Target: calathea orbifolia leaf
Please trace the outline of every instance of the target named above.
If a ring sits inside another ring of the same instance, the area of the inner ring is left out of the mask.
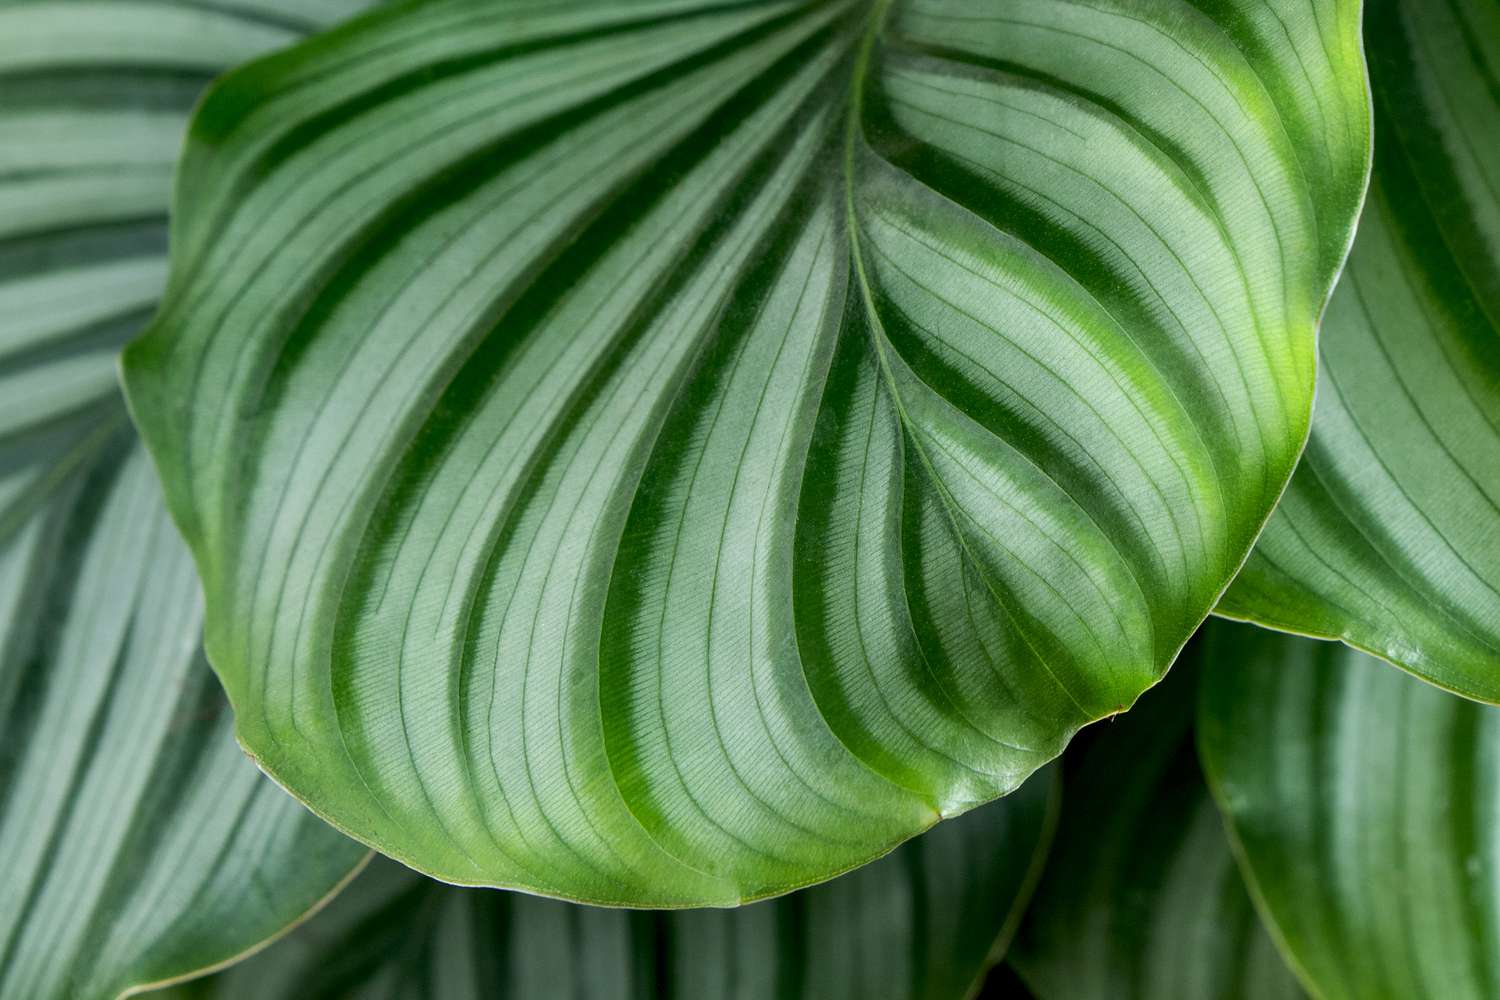
[[[1290,1000],[1304,995],[1257,916],[1197,762],[1192,725],[1204,643],[1195,639],[1164,683],[1145,696],[1136,708],[1069,751],[1064,806],[1055,843],[1035,896],[1008,957],[1038,1000]]]
[[[1500,285],[1500,107],[1495,67],[1500,64],[1500,13],[1488,2],[1370,0],[1367,36],[1378,125],[1374,174],[1354,250],[1322,324],[1317,410],[1310,443],[1285,498],[1219,609],[1224,614],[1296,632],[1344,640],[1392,661],[1441,687],[1488,702],[1500,702]]]
[[[199,647],[202,613],[193,561],[167,516],[148,458],[125,432],[104,441],[87,470],[70,476],[24,524],[0,543],[0,818],[0,850],[7,872],[0,884],[0,996],[109,999],[127,990],[192,974],[231,959],[282,931],[335,889],[367,854],[361,846],[328,827],[258,772],[235,744],[229,709]]]
[[[1160,676],[1237,568],[1289,476],[1308,427],[1315,322],[1342,256],[1363,185],[1368,129],[1356,5],[1024,2],[501,4],[449,0],[396,9],[229,76],[199,110],[180,182],[171,289],[153,330],[126,353],[128,390],[206,584],[208,652],[230,691],[241,739],[271,773],[341,828],[446,881],[514,886],[584,901],[646,905],[733,903],[790,890],[864,862],[933,823],[1014,788],[1085,723],[1122,710]]]
[[[830,883],[739,909],[643,912],[598,909],[513,893],[442,885],[380,859],[325,909],[265,953],[177,994],[211,1000],[315,1000],[349,996],[457,1000],[503,997],[515,1000],[650,1000],[680,997],[695,1000],[812,1000],[965,1000],[991,961],[1004,951],[1028,897],[1055,818],[1057,783],[1044,771],[1004,801],[984,806],[901,847],[884,859]]]
[[[0,448],[0,531],[13,530],[58,480],[85,460],[91,445],[124,421],[116,375],[118,348],[145,325],[166,280],[166,220],[172,176],[192,105],[214,74],[302,36],[364,5],[355,0],[325,0],[311,4],[271,0],[237,4],[232,13],[213,3],[127,0],[105,4],[11,3],[0,6]]]
[[[1427,997],[1472,1000],[1500,994],[1500,710],[1444,693],[1341,644],[1292,637],[1222,623],[1212,630],[1199,712],[1200,750],[1210,784],[1232,830],[1245,874],[1278,938],[1311,992],[1327,1000]]]
[[[0,997],[94,1000],[199,971],[245,952],[287,927],[347,877],[367,852],[315,818],[258,772],[235,745],[228,705],[200,650],[202,607],[193,563],[168,516],[149,460],[131,432],[116,379],[117,348],[144,324],[166,277],[165,219],[172,166],[194,97],[218,69],[294,39],[322,22],[302,5],[238,4],[232,12],[206,3],[57,4],[48,2],[0,6],[0,865]]]

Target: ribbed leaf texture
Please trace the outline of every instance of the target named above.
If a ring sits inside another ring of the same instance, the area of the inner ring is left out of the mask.
[[[1472,1000],[1500,994],[1500,710],[1451,696],[1342,645],[1290,637],[1240,626],[1220,625],[1210,649],[1200,708],[1200,748],[1210,783],[1233,832],[1246,876],[1284,949],[1314,995],[1329,1000],[1427,997]]]
[[[88,471],[57,487],[49,503],[0,547],[0,850],[8,874],[0,883],[0,997],[109,999],[135,987],[177,978],[229,960],[287,928],[340,884],[367,852],[327,826],[260,774],[234,743],[230,711],[198,645],[203,614],[193,562],[166,513],[145,451],[116,437]]]
[[[1377,121],[1374,175],[1355,246],[1323,324],[1316,412],[1309,446],[1283,502],[1219,609],[1227,615],[1305,634],[1344,639],[1445,688],[1486,702],[1500,702],[1500,298],[1500,68],[1500,7],[1490,0],[1370,0],[1366,28]]]
[[[206,582],[208,651],[235,704],[239,735],[267,770],[342,829],[442,879],[630,905],[730,904],[787,891],[861,864],[935,822],[1014,789],[1085,723],[1123,710],[1163,672],[1239,566],[1289,476],[1308,430],[1315,323],[1346,248],[1364,181],[1369,139],[1357,2],[1271,2],[784,2],[504,3],[440,0],[379,14],[228,77],[197,113],[178,190],[171,289],[153,330],[126,353],[130,398]]]
[[[1005,801],[980,808],[899,848],[892,855],[829,884],[740,909],[630,913],[579,906],[520,894],[440,885],[384,860],[376,864],[323,912],[283,941],[240,966],[179,991],[174,1000],[319,1000],[337,997],[550,1000],[913,1000],[965,1000],[991,961],[1003,953],[1029,895],[1055,820],[1056,776],[1043,771]]]
[[[1125,717],[1114,721],[1067,758],[1066,793],[1058,834],[1040,884],[1008,959],[1038,1000],[1291,1000],[1305,996],[1258,918],[1236,865],[1223,827],[1196,760],[1193,723],[1203,643],[1195,639],[1166,681]]]
[[[117,349],[145,323],[166,277],[166,215],[170,178],[192,102],[216,71],[294,40],[339,12],[338,5],[239,3],[231,10],[204,3],[48,3],[0,5],[0,867],[0,996],[39,1000],[105,998],[227,961],[285,929],[347,877],[367,852],[330,829],[260,774],[235,745],[229,708],[200,648],[202,605],[193,562],[169,518],[150,461],[130,430],[116,378]]]

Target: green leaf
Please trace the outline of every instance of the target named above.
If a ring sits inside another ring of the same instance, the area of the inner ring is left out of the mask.
[[[1283,636],[1241,626],[1217,626],[1199,706],[1200,751],[1216,798],[1231,827],[1244,872],[1270,924],[1310,991],[1325,1000],[1429,997],[1466,1000],[1500,996],[1500,710],[1451,696],[1342,645]]]
[[[1008,958],[1039,1000],[1123,1000],[1134,997],[1164,1000],[1280,1000],[1304,995],[1259,920],[1235,865],[1224,829],[1202,777],[1193,748],[1193,716],[1203,643],[1195,640],[1167,680],[1127,715],[1110,723],[1067,757],[1066,794],[1057,837],[1037,892]]]
[[[1160,676],[1237,568],[1293,469],[1310,417],[1314,324],[1343,253],[1363,184],[1368,132],[1356,3],[1138,4],[923,2],[504,4],[441,0],[380,14],[228,77],[199,110],[179,185],[171,289],[153,329],[126,352],[127,388],[207,587],[207,648],[230,693],[241,738],[267,770],[342,829],[441,879],[630,905],[728,904],[787,891],[861,864],[935,822],[1014,789],[1087,722],[1122,710]]]
[[[1323,321],[1314,430],[1291,487],[1243,570],[1219,606],[1219,613],[1295,632],[1347,641],[1444,688],[1484,701],[1500,702],[1500,298],[1500,120],[1500,15],[1491,4],[1461,0],[1371,0],[1366,18],[1378,133],[1374,175],[1354,250]]]
[[[336,888],[366,854],[362,847],[323,824],[258,772],[234,743],[229,709],[199,646],[202,611],[193,563],[167,514],[148,457],[123,433],[106,441],[91,467],[62,483],[47,505],[0,545],[0,851],[8,874],[0,883],[0,996],[32,998],[108,998],[142,985],[185,976],[231,959],[280,932]]]
[[[232,959],[285,929],[340,884],[367,852],[319,821],[257,771],[235,745],[227,703],[201,652],[202,607],[195,567],[167,513],[148,458],[130,430],[116,376],[117,349],[145,323],[166,277],[165,222],[170,176],[193,99],[217,69],[289,41],[317,22],[304,5],[238,4],[233,13],[204,4],[49,2],[0,6],[0,860],[0,997],[94,999],[187,975]]]
[[[145,326],[167,279],[167,216],[172,176],[193,104],[214,75],[367,6],[359,0],[242,0],[231,12],[212,2],[128,0],[106,3],[60,3],[48,1],[0,6],[0,538],[17,530],[60,482],[79,469],[125,421],[116,372],[118,349]]]
[[[665,998],[764,1000],[804,997],[822,1000],[959,1000],[971,994],[990,962],[1003,953],[1028,898],[1056,816],[1056,774],[1043,773],[1005,800],[948,823],[856,873],[783,898],[733,910],[641,912],[596,909],[514,893],[446,887],[382,859],[302,928],[261,955],[179,995],[214,1000],[274,1000],[358,995],[443,1000],[504,996],[515,1000]]]

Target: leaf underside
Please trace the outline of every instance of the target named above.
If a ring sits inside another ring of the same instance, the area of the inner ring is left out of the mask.
[[[234,13],[185,3],[47,3],[0,5],[0,860],[0,997],[103,999],[225,962],[285,929],[349,875],[367,851],[324,825],[258,772],[234,743],[231,713],[199,645],[203,612],[195,566],[166,511],[151,463],[130,428],[116,377],[117,349],[145,324],[166,277],[166,215],[171,174],[192,102],[217,70],[294,40],[349,3],[277,12],[273,3],[240,4]]]
[[[276,778],[345,831],[441,878],[616,905],[730,904],[790,890],[861,864],[942,818],[1014,789],[1087,722],[1123,710],[1161,674],[1229,581],[1282,489],[1305,437],[1311,400],[1314,323],[1341,260],[1364,181],[1368,127],[1356,3],[978,3],[488,3],[442,0],[376,15],[223,80],[196,116],[178,189],[172,281],[156,324],[126,355],[127,390],[207,587],[207,651],[230,692],[241,740]]]
[[[1245,875],[1279,941],[1312,992],[1327,1000],[1433,997],[1473,1000],[1500,995],[1500,719],[1500,709],[1453,697],[1347,647],[1222,623],[1213,630],[1199,711],[1200,747],[1209,782],[1234,836]]]
[[[1500,268],[1500,75],[1500,7],[1489,0],[1372,0],[1367,11],[1367,35],[1377,122],[1374,174],[1355,246],[1323,321],[1314,432],[1291,486],[1244,569],[1218,607],[1226,615],[1296,632],[1346,640],[1444,688],[1487,702],[1500,702]]]

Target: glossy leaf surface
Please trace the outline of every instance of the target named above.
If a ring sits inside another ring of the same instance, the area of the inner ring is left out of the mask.
[[[202,605],[192,559],[169,518],[149,460],[130,430],[116,378],[117,349],[144,324],[166,277],[165,221],[171,172],[193,99],[217,70],[297,38],[337,5],[241,3],[232,12],[209,5],[122,2],[0,5],[0,868],[0,997],[95,1000],[226,962],[286,928],[339,884],[366,854],[360,846],[328,828],[260,774],[234,743],[231,714],[200,648]]]
[[[1355,248],[1323,321],[1315,426],[1304,458],[1280,507],[1219,609],[1224,614],[1306,634],[1340,639],[1384,657],[1442,687],[1485,701],[1500,702],[1500,298],[1500,80],[1500,7],[1483,0],[1370,0],[1366,34],[1377,115],[1375,169]]]
[[[1234,573],[1287,479],[1307,431],[1315,322],[1342,256],[1363,185],[1368,131],[1356,3],[1015,3],[939,0],[887,3],[491,3],[445,0],[392,11],[232,75],[197,114],[179,191],[171,289],[154,329],[126,354],[130,396],[206,583],[209,651],[235,705],[240,736],[266,769],[344,830],[443,879],[631,905],[729,904],[783,892],[861,864],[940,819],[1012,790],[1086,722],[1126,709],[1165,669]]]
[[[1056,841],[1034,899],[1008,958],[1038,1000],[1288,1000],[1305,996],[1259,920],[1235,864],[1225,832],[1196,760],[1193,724],[1202,642],[1194,641],[1163,685],[1147,694],[1131,713],[1104,726],[1068,760],[1065,801]]]
[[[1200,746],[1210,783],[1236,838],[1247,878],[1310,991],[1326,1000],[1428,997],[1477,1000],[1500,992],[1500,711],[1440,691],[1343,645],[1278,635],[1242,626],[1222,625],[1209,652],[1200,713]]]
[[[1055,819],[1057,786],[1044,772],[1010,797],[941,826],[857,873],[775,900],[732,910],[629,912],[591,908],[513,893],[442,886],[387,861],[377,862],[321,914],[258,957],[178,994],[208,1000],[324,1000],[335,997],[548,1000],[557,996],[582,1000],[813,1000],[961,1000],[970,995],[990,961],[1004,951],[1028,898]]]

